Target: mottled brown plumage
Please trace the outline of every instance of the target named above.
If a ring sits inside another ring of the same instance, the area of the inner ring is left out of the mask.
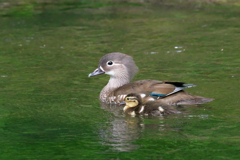
[[[153,101],[145,102],[147,103],[142,102],[142,99],[140,95],[136,93],[131,93],[127,95],[124,100],[125,103],[124,112],[130,115],[134,116],[138,114],[141,115],[152,115],[157,116],[162,115],[173,114],[178,112],[175,108],[171,106],[164,103]]]
[[[182,82],[161,81],[153,80],[143,80],[137,81],[130,83],[130,81],[137,72],[138,68],[135,63],[131,57],[125,54],[116,52],[118,53],[110,53],[104,56],[100,59],[99,66],[94,72],[89,74],[89,77],[102,74],[106,74],[110,75],[110,79],[108,83],[102,90],[99,97],[102,102],[109,103],[113,103],[118,104],[122,102],[127,94],[132,93],[138,93],[142,97],[144,102],[153,101],[160,103],[179,105],[183,104],[186,105],[191,105],[204,103],[212,101],[213,99],[198,96],[190,95],[182,89],[188,88],[196,86],[192,84],[186,84]]]

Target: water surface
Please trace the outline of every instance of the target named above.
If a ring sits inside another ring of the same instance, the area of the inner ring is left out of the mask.
[[[240,117],[239,96],[240,90],[239,57],[240,27],[239,7],[210,7],[200,10],[191,9],[187,10],[156,8],[140,6],[117,6],[95,9],[50,10],[30,17],[0,17],[0,86],[0,112],[0,155],[1,159],[125,159],[240,159]],[[188,93],[216,99],[212,102],[196,106],[178,106],[177,109],[183,113],[160,117],[133,117],[124,115],[118,106],[108,106],[101,104],[98,99],[99,93],[108,81],[109,77],[105,75],[88,78],[88,74],[96,68],[101,57],[109,52],[120,52],[132,55],[140,70],[134,80],[149,79],[179,81],[199,85],[194,88],[187,89]]]

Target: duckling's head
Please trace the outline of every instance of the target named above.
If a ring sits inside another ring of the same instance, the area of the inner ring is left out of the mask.
[[[138,107],[136,106],[141,105],[142,101],[141,96],[139,94],[133,93],[128,94],[125,98],[124,101],[127,107],[127,108]]]
[[[132,57],[122,53],[116,52],[115,53],[111,53],[107,54],[101,58],[99,62],[99,66],[94,72],[89,74],[89,78],[90,77],[97,75],[104,74],[104,73],[109,75],[114,78],[122,78],[131,80],[138,71],[138,68],[132,58]]]

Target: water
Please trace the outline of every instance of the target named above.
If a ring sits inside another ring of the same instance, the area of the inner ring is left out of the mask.
[[[64,11],[47,11],[29,18],[1,17],[0,24],[0,82],[1,88],[0,97],[0,155],[1,159],[132,159],[240,159],[240,119],[239,98],[240,88],[239,83],[240,77],[239,70],[239,41],[240,26],[239,7],[210,7],[206,9],[197,11],[193,9],[183,10],[156,8],[152,8],[141,6],[116,6],[99,9],[76,9]],[[99,59],[107,53],[116,51],[132,55],[140,70],[134,80],[147,79],[181,81],[198,85],[194,88],[187,89],[188,93],[216,99],[212,102],[196,106],[180,106],[176,108],[183,113],[161,117],[132,117],[124,115],[120,107],[100,104],[98,96],[110,77],[104,75],[88,78],[88,74],[97,68]]]

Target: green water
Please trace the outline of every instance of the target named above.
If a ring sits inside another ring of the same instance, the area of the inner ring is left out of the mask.
[[[239,55],[240,29],[240,7],[209,7],[205,9],[194,9],[154,8],[142,6],[112,6],[95,9],[50,10],[30,17],[0,17],[0,24],[0,145],[0,159],[15,159],[19,160],[32,159],[101,159],[128,160],[149,159],[209,159],[213,160],[226,159],[240,159],[240,104],[239,100],[240,90],[240,59]],[[183,113],[162,117],[126,117],[118,106],[111,106],[101,105],[98,99],[98,95],[110,78],[106,75],[88,78],[88,74],[97,68],[99,59],[107,53],[116,51],[132,55],[140,70],[134,80],[149,79],[179,81],[198,85],[197,87],[188,89],[188,93],[216,99],[212,102],[196,106],[182,106],[177,108]]]

